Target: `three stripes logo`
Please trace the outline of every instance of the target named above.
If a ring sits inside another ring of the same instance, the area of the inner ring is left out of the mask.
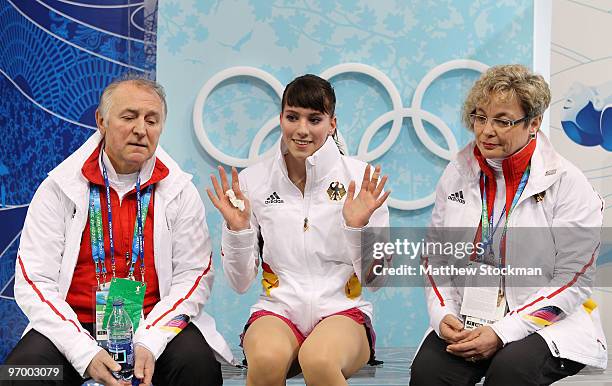
[[[283,201],[276,192],[273,192],[265,201],[265,203],[266,205],[271,204],[275,204],[284,203],[284,199]]]
[[[463,204],[465,204],[465,201],[463,196],[463,192],[461,189],[460,191],[453,193],[448,196],[448,200],[454,201]]]

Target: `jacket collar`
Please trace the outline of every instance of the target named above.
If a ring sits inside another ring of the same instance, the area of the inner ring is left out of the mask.
[[[109,180],[117,180],[117,175],[112,165],[105,154],[101,157],[103,141],[98,146],[86,161],[81,169],[82,174],[89,182],[97,185],[104,186],[104,181],[102,171],[102,158],[104,158]],[[154,155],[142,165],[141,173],[141,184],[143,189],[149,185],[154,184],[159,182],[169,175],[169,169]]]
[[[82,172],[82,167],[92,154],[99,147],[104,137],[97,130],[85,143],[62,162],[48,174],[51,179],[55,181],[65,195],[81,210],[86,210],[87,207],[89,183]],[[167,202],[171,201],[184,187],[191,179],[191,175],[183,172],[175,161],[158,145],[155,154],[156,160],[159,160],[168,170],[168,175],[157,184],[156,191],[156,197],[161,197]]]
[[[323,146],[306,159],[306,165],[307,173],[310,172],[310,176],[314,176],[315,182],[319,182],[329,175],[341,158],[341,155],[335,142],[331,136],[329,136]],[[288,177],[288,173],[284,157],[288,150],[281,138],[279,149],[276,156],[279,165],[284,175]]]
[[[521,201],[526,197],[530,197],[535,194],[546,190],[558,180],[565,171],[561,156],[554,149],[546,135],[539,130],[537,140],[531,157],[530,176],[525,189],[521,197]],[[474,155],[475,142],[472,141],[458,153],[453,162],[458,169],[459,173],[471,180],[479,178],[481,168],[476,157]]]

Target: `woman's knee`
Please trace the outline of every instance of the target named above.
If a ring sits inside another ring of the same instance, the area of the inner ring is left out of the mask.
[[[271,385],[283,382],[286,378],[288,369],[293,361],[291,355],[283,350],[275,350],[274,347],[260,345],[255,348],[245,351],[248,366],[247,375],[252,384]]]
[[[305,377],[315,374],[322,376],[329,374],[341,373],[342,369],[338,359],[334,354],[333,351],[323,346],[318,347],[307,340],[306,340],[300,349],[298,355],[299,363]]]

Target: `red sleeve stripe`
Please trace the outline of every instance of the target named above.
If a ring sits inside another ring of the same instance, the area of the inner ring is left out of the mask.
[[[181,298],[176,302],[174,303],[173,307],[165,312],[160,316],[152,323],[146,326],[146,329],[149,329],[156,324],[168,314],[176,309],[181,303],[189,298],[198,286],[202,278],[209,272],[212,265],[212,252],[209,259],[209,263],[207,267],[203,272],[196,280],[194,284],[188,292],[185,297]]]
[[[592,254],[590,261],[584,265],[581,271],[577,272],[572,279],[566,284],[547,296],[546,295],[546,299],[551,299],[565,290],[570,287],[578,280],[579,276],[583,275],[590,266],[594,263],[596,251],[599,249],[600,244],[598,244]],[[526,305],[515,311],[513,311],[509,314],[518,313],[530,307],[536,303],[540,301],[545,299],[542,295],[541,297]]]
[[[76,328],[79,333],[82,332],[78,325],[74,320],[70,319],[66,319],[65,317],[52,303],[45,299],[43,295],[33,282],[28,276],[24,267],[22,260],[20,256],[17,257],[23,275],[26,281],[32,288],[42,302],[46,304],[53,310],[56,315],[60,317],[62,321],[66,321],[71,323]],[[86,334],[92,339],[93,339],[89,333]]]
[[[434,292],[438,298],[441,306],[444,307],[445,305],[444,301],[439,291],[436,286],[432,276],[428,274],[428,278]],[[428,264],[428,259],[426,256],[424,260],[425,268],[427,268]]]
[[[600,244],[598,244],[593,253],[589,262],[584,266],[580,272],[576,273],[571,281],[548,296],[547,295],[548,300],[562,292],[564,290],[570,287],[578,280],[579,276],[583,275],[590,266],[594,263],[595,259],[595,254],[598,249]]]
[[[546,299],[542,296],[539,297],[539,298],[526,305],[515,311],[512,311],[510,314],[510,315],[516,312],[517,314],[525,309],[530,307],[536,303],[540,301]]]

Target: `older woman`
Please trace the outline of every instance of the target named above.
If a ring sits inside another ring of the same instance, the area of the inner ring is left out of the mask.
[[[490,67],[473,86],[464,104],[463,121],[474,134],[474,139],[447,167],[438,185],[431,229],[462,227],[472,229],[470,237],[481,246],[470,258],[470,264],[486,264],[501,268],[521,263],[542,269],[538,278],[518,277],[503,273],[493,280],[495,287],[477,288],[455,284],[442,284],[430,275],[426,289],[431,328],[426,334],[412,365],[410,385],[474,385],[484,376],[486,385],[546,385],[576,373],[586,365],[605,368],[607,361],[606,343],[600,324],[597,306],[590,298],[596,257],[599,251],[599,229],[602,223],[602,201],[581,172],[556,152],[546,137],[539,131],[543,114],[550,102],[550,90],[544,79],[518,64]]]

